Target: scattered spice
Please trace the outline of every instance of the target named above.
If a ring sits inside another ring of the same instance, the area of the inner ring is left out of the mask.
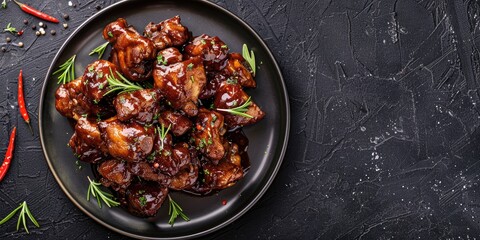
[[[29,23],[27,19],[24,19],[23,22],[25,25],[29,25],[27,24]]]
[[[7,37],[6,40],[7,43],[11,42],[11,38],[9,37]]]
[[[6,52],[6,48],[5,47],[1,47],[1,51],[4,52]]]
[[[36,25],[32,25],[31,27],[33,31],[34,30],[36,29]]]
[[[69,20],[69,15],[65,13],[61,16],[66,20]]]
[[[16,127],[14,127],[11,133],[9,142],[6,154],[5,153],[5,158],[1,166],[0,167],[0,182],[2,181],[6,174],[10,166],[13,155],[15,138],[16,132]]]
[[[222,200],[222,205],[226,205],[227,204],[227,200]]]
[[[18,37],[19,36],[23,35],[24,31],[25,30],[21,30],[17,32]]]
[[[35,32],[36,36],[40,36],[42,34],[38,31]]]
[[[41,35],[45,35],[45,31],[44,28],[40,28],[39,31]]]
[[[17,97],[18,99],[19,108],[21,115],[24,120],[28,125],[33,135],[33,130],[31,126],[28,111],[25,104],[23,86],[23,72],[21,69],[20,72],[18,76],[18,93]],[[19,42],[22,44],[21,48],[23,45],[23,43]]]
[[[21,10],[29,14],[44,20],[49,21],[54,23],[58,23],[59,21],[58,19],[40,11],[28,5],[21,3],[16,0],[12,0],[21,8]]]
[[[56,31],[54,30],[52,30],[50,31],[51,35],[56,35]]]
[[[40,22],[38,23],[39,27],[44,27],[44,23],[42,22]]]
[[[23,42],[19,42],[18,45],[18,47],[23,48],[24,44]]]
[[[68,24],[66,23],[63,24],[64,29],[68,28]]]

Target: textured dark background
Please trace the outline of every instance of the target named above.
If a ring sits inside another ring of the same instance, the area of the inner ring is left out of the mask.
[[[216,2],[241,17],[261,35],[281,65],[290,96],[292,115],[290,142],[284,162],[276,179],[263,198],[246,214],[228,227],[207,237],[211,239],[392,239],[442,239],[453,238],[466,239],[480,236],[480,192],[478,188],[480,168],[479,95],[480,53],[476,47],[480,40],[480,5],[478,1],[463,0],[335,0],[297,1],[291,0],[241,1],[217,0]],[[40,21],[23,13],[10,1],[7,9],[0,9],[0,27],[10,22],[17,28],[26,28],[21,38],[0,32],[0,45],[8,48],[6,53],[0,52],[0,149],[2,156],[6,149],[8,134],[14,125],[18,126],[16,150],[11,170],[0,185],[0,218],[26,199],[42,227],[38,229],[31,226],[31,234],[15,231],[16,220],[0,226],[0,239],[123,239],[119,235],[99,225],[77,209],[59,188],[45,162],[38,137],[37,118],[40,91],[48,67],[55,54],[68,35],[86,19],[114,1],[72,1],[77,7],[69,7],[66,1],[23,1],[58,17],[63,13],[70,14],[69,27],[66,31],[60,25],[48,24],[46,36],[36,37],[30,27],[22,24],[24,18],[36,24]],[[26,99],[36,134],[33,138],[18,113],[16,98],[16,78],[20,67],[24,70]],[[22,41],[26,47],[19,48],[5,42],[7,35],[15,43]],[[48,34],[53,28],[58,32],[55,36]]]

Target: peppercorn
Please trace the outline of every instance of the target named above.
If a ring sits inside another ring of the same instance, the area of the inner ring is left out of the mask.
[[[36,29],[36,25],[32,25],[31,27],[33,31],[34,30]]]
[[[55,30],[51,30],[50,34],[51,32],[51,35],[55,35],[56,33],[56,31]]]
[[[4,52],[6,52],[6,48],[5,47],[1,47],[1,51]]]
[[[101,10],[101,6],[99,5],[97,5],[96,8],[96,10]]]
[[[37,31],[35,32],[36,36],[40,36],[41,35],[40,31]]]
[[[44,27],[44,23],[42,22],[40,22],[38,23],[39,27]]]
[[[19,42],[18,45],[20,48],[23,48],[24,44],[23,42]]]
[[[7,37],[6,40],[7,43],[11,42],[11,38],[9,37]]]
[[[27,24],[29,23],[27,19],[24,19],[23,22],[25,25],[29,25]]]
[[[65,20],[69,20],[69,15],[65,13],[64,12],[63,17]]]
[[[68,24],[66,23],[63,24],[64,29],[67,29],[68,28]]]

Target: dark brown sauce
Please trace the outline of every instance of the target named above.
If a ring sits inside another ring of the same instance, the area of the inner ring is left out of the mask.
[[[241,163],[244,173],[246,174],[250,168],[250,162],[247,150],[248,150],[249,141],[247,137],[244,133],[242,128],[238,128],[228,132],[225,134],[225,138],[229,141],[238,145],[239,149],[239,154],[241,158]]]

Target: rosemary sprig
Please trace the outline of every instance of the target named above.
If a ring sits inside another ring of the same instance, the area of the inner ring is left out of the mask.
[[[25,201],[22,203],[5,217],[1,220],[0,221],[0,225],[4,224],[5,223],[9,220],[19,211],[20,211],[19,217],[17,223],[17,231],[19,230],[21,221],[23,224],[23,226],[26,232],[29,233],[26,222],[26,219],[25,214],[27,215],[30,220],[37,228],[40,227],[40,226],[30,211],[26,202]]]
[[[171,224],[169,225],[173,226],[177,217],[180,216],[186,221],[188,222],[190,219],[183,213],[183,209],[172,199],[170,195],[168,195],[169,201],[169,212],[170,218],[168,224]]]
[[[18,33],[17,32],[16,28],[11,26],[11,22],[10,24],[9,22],[4,30],[4,32],[9,32],[12,34]],[[3,8],[3,4],[2,2],[2,6]]]
[[[92,50],[89,54],[90,56],[96,53],[97,55],[98,53],[98,59],[101,59],[105,51],[107,46],[108,46],[109,42],[105,42],[105,43],[99,46]]]
[[[240,106],[234,108],[228,109],[217,108],[216,110],[219,111],[226,112],[232,114],[241,116],[247,118],[253,118],[251,115],[244,113],[248,111],[248,107],[252,104],[251,99],[251,97],[249,97],[245,103]]]
[[[164,141],[169,130],[170,130],[171,126],[171,125],[170,123],[168,127],[165,131],[164,125],[162,124],[161,123],[161,127],[157,127],[157,131],[159,134],[159,135],[161,142],[161,150],[163,150],[164,146]]]
[[[6,0],[3,0],[1,4],[1,7],[5,9],[7,8],[7,4]]]
[[[132,83],[117,71],[116,70],[116,74],[120,77],[120,80],[114,77],[112,70],[110,68],[110,74],[107,75],[107,80],[109,84],[109,90],[108,92],[104,94],[107,95],[111,93],[116,91],[120,91],[119,94],[122,93],[138,90],[142,90],[144,88],[140,86],[140,85]]]
[[[73,56],[66,61],[66,62],[59,66],[59,69],[54,72],[53,75],[57,75],[57,74],[61,73],[58,77],[58,84],[62,83],[63,84],[67,83],[75,79],[75,61],[76,55],[73,55]]]
[[[256,71],[255,56],[254,52],[251,49],[250,52],[246,44],[243,44],[242,55],[244,59],[248,62],[252,69],[254,77],[256,75]]]
[[[100,208],[102,208],[102,205],[101,200],[109,207],[115,207],[119,205],[120,205],[120,203],[114,200],[112,194],[105,192],[100,189],[101,183],[96,182],[92,180],[91,180],[88,175],[87,177],[90,183],[87,193],[87,201],[91,200],[90,199],[90,193],[91,193],[93,197],[97,198],[97,202]]]

